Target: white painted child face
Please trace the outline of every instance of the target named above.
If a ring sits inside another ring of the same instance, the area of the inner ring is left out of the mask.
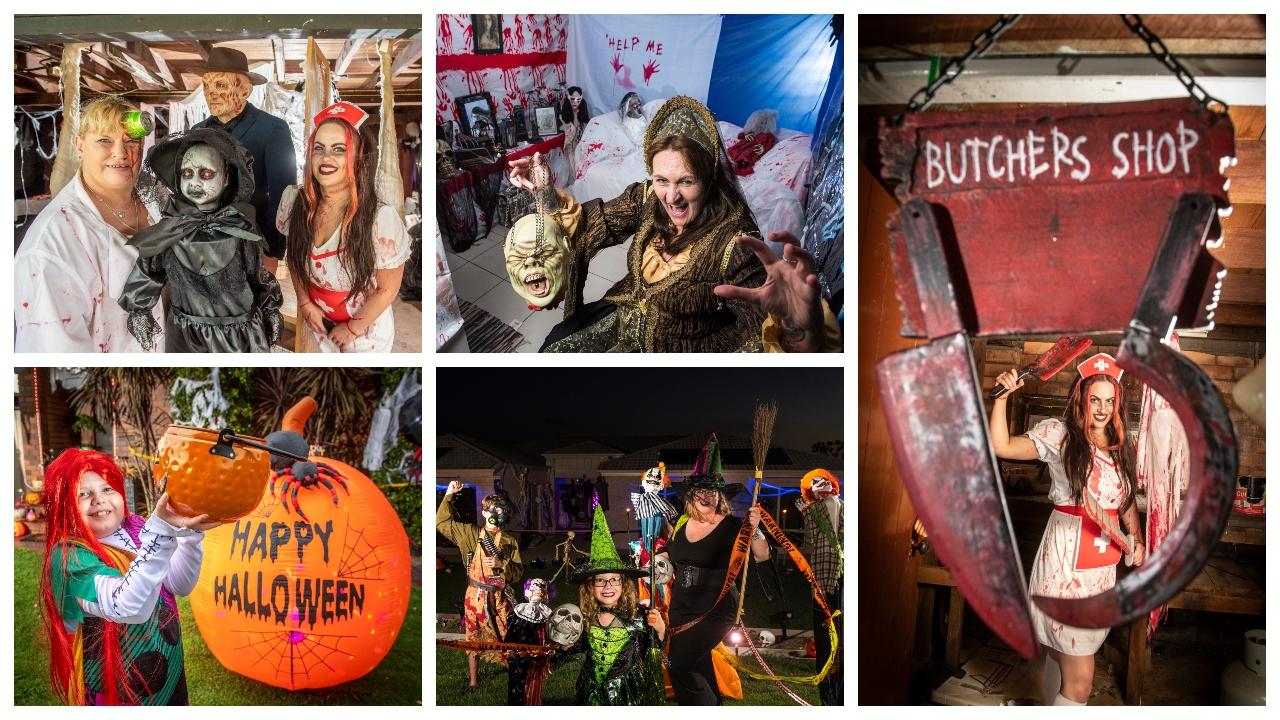
[[[113,488],[104,478],[92,471],[86,471],[80,478],[78,486],[78,506],[82,519],[94,536],[100,538],[114,533],[121,525],[125,516],[124,497]]]
[[[594,598],[601,607],[608,608],[614,607],[622,596],[622,584],[624,580],[619,573],[603,573],[593,577],[590,581]]]
[[[183,155],[180,171],[180,187],[182,194],[190,200],[202,211],[208,211],[216,208],[227,183],[227,174],[224,160],[210,145],[198,144],[189,148]]]

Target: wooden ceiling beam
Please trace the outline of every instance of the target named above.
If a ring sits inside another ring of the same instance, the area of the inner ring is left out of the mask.
[[[333,74],[338,75],[345,75],[349,66],[360,50],[365,41],[375,33],[375,29],[357,29],[350,32],[334,61]]]
[[[397,76],[407,68],[421,61],[423,51],[422,34],[418,32],[407,44],[403,44],[393,52],[393,62],[391,73],[393,77]]]
[[[1238,303],[1249,304],[1264,304],[1266,299],[1266,280],[1265,273],[1239,271],[1233,272],[1228,271],[1226,278],[1222,282],[1220,304]]]
[[[1261,304],[1221,303],[1214,313],[1213,322],[1218,325],[1239,325],[1261,327],[1266,327],[1266,306]]]
[[[272,38],[271,43],[273,55],[275,78],[275,82],[284,82],[286,77],[286,64],[285,59],[284,40],[277,38]]]
[[[1266,182],[1266,159],[1265,140],[1245,140],[1237,139],[1235,144],[1237,164],[1227,170],[1226,176],[1230,179],[1229,198],[1233,204],[1265,204],[1266,200],[1265,186]]]
[[[202,14],[34,15],[14,16],[14,37],[17,44],[113,41],[129,36],[142,41],[191,40],[215,41],[259,37],[304,38],[308,37],[342,39],[354,28],[389,28],[381,32],[397,33],[395,37],[406,37],[421,29],[422,15],[415,14],[350,15],[342,14],[277,15],[273,14],[232,15],[210,13]]]

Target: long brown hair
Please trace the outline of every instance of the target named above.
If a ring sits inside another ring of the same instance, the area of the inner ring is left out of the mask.
[[[732,183],[716,176],[716,165],[713,157],[697,143],[683,136],[671,135],[650,145],[646,150],[646,159],[650,168],[655,156],[666,149],[679,152],[704,190],[703,206],[678,237],[676,228],[656,194],[650,192],[643,211],[655,217],[650,236],[656,235],[665,251],[672,254],[678,253],[694,241],[702,229],[712,227],[726,218],[738,207],[746,207],[746,202]]]
[[[375,256],[373,229],[378,203],[375,191],[375,180],[377,157],[375,137],[368,126],[358,131],[342,118],[331,118],[315,126],[308,140],[302,185],[289,217],[286,250],[287,264],[291,275],[300,281],[305,292],[312,286],[311,269],[312,235],[322,191],[313,174],[313,149],[318,130],[328,123],[339,123],[344,131],[347,147],[346,180],[350,195],[350,201],[341,227],[339,245],[342,251],[339,255],[341,266],[351,280],[351,295],[360,295],[371,289],[374,280]]]
[[[610,612],[619,618],[624,623],[635,615],[639,604],[637,581],[633,578],[622,575],[622,591],[618,601]],[[594,596],[591,584],[595,577],[584,579],[580,587],[579,596],[579,606],[582,611],[584,620],[595,618],[601,610]]]
[[[1069,482],[1074,503],[1081,504],[1095,454],[1087,433],[1089,415],[1089,388],[1094,384],[1104,381],[1110,382],[1116,392],[1111,420],[1105,429],[1108,444],[1099,448],[1110,452],[1122,484],[1125,498],[1120,509],[1121,514],[1134,502],[1135,454],[1134,444],[1127,436],[1125,418],[1124,387],[1109,375],[1099,374],[1077,380],[1069,396],[1064,416],[1066,435],[1061,453],[1065,472]]]

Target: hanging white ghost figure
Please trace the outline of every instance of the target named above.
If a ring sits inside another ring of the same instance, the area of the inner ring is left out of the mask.
[[[227,184],[226,166],[222,157],[214,148],[205,144],[194,144],[184,153],[180,167],[180,189],[183,196],[190,200],[202,211],[206,212],[218,208],[221,203],[221,196]]]
[[[552,613],[551,608],[544,603],[548,598],[548,586],[547,581],[539,578],[535,578],[526,582],[524,594],[526,602],[520,603],[514,606],[514,612],[523,619],[532,623],[542,623],[548,620]]]
[[[548,636],[551,641],[562,646],[570,646],[576,644],[582,633],[583,627],[581,609],[575,604],[569,602],[557,607],[548,622],[547,627]]]

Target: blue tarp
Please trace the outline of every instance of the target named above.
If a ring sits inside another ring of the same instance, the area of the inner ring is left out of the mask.
[[[836,64],[837,48],[830,44],[832,15],[724,15],[711,77],[708,105],[720,120],[743,126],[752,111],[763,108],[777,109],[779,127],[815,134],[830,82],[843,83],[843,66]]]

